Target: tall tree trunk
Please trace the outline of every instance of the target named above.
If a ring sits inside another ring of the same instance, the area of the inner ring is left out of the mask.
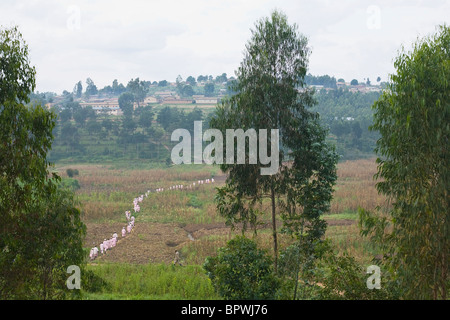
[[[272,214],[272,218],[273,232],[274,252],[274,268],[275,274],[277,271],[277,259],[278,255],[277,240],[277,236],[276,219],[275,200],[275,192],[273,186],[271,188]]]

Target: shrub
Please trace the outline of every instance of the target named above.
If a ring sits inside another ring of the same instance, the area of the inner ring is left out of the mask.
[[[75,191],[79,189],[80,189],[80,187],[79,183],[77,179],[69,178],[64,178],[62,179],[61,180],[61,185],[65,188],[72,190],[70,191]]]
[[[226,247],[218,249],[218,257],[208,257],[203,266],[207,273],[216,291],[224,298],[229,300],[238,299],[273,299],[279,286],[279,282],[272,271],[272,259],[265,250],[258,249],[254,241],[242,236],[238,236],[228,242]]]
[[[79,175],[79,171],[76,169],[72,169],[70,168],[66,170],[66,174],[71,178],[76,175]]]

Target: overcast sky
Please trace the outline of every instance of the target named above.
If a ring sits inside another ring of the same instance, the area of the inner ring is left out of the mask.
[[[312,52],[309,64],[309,72],[316,76],[326,74],[347,80],[369,78],[373,83],[379,75],[385,81],[394,70],[392,61],[403,44],[408,50],[416,39],[434,32],[438,24],[450,23],[450,0],[360,1],[341,0],[337,1],[287,0],[221,0],[185,0],[181,1],[161,0],[141,1],[137,0],[77,1],[46,0],[40,1],[0,0],[0,24],[3,28],[18,25],[29,47],[31,63],[37,68],[37,90],[60,93],[64,90],[72,91],[75,83],[81,80],[86,88],[85,79],[90,77],[99,89],[116,79],[126,85],[130,79],[138,77],[142,80],[158,81],[163,80],[174,81],[179,74],[185,79],[189,76],[226,74],[233,77],[242,59],[245,46],[250,37],[250,31],[258,19],[268,16],[275,9],[283,11],[291,24],[296,23],[301,33],[308,37]]]

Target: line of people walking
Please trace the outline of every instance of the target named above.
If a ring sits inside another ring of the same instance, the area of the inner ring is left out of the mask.
[[[107,251],[112,249],[116,246],[119,241],[119,235],[115,231],[110,238],[106,239],[106,238],[100,243],[98,247],[94,243],[89,255],[91,262],[97,258],[101,255],[107,254]],[[169,191],[176,190],[188,190],[193,189],[200,186],[200,185],[214,183],[214,178],[210,178],[212,179],[199,180],[188,185],[173,185],[166,189],[162,188],[157,188],[153,191],[157,193],[169,190]],[[135,225],[135,217],[131,213],[128,209],[125,213],[125,217],[128,224],[122,228],[121,233],[121,239],[124,239],[129,233],[130,235]],[[133,201],[133,207],[134,213],[140,212],[140,205],[143,201],[152,191],[148,190],[145,194],[135,198]]]

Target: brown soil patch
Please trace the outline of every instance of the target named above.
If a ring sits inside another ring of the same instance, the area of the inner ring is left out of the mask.
[[[131,234],[122,239],[121,232],[124,223],[87,223],[87,234],[85,242],[85,246],[90,248],[94,244],[98,246],[106,238],[110,238],[115,231],[119,236],[117,245],[105,254],[98,257],[97,261],[114,262],[121,262],[142,264],[149,263],[170,263],[174,260],[175,254],[175,250],[179,250],[191,241],[194,241],[206,236],[217,235],[230,235],[230,228],[223,223],[199,224],[191,224],[183,226],[177,223],[141,223],[137,222]],[[350,225],[356,221],[343,219],[344,220],[327,220],[329,226],[335,226]],[[271,224],[267,224],[260,227],[263,228],[271,228]]]
[[[185,242],[189,241],[187,233],[183,230],[175,223],[166,224],[154,223],[136,223],[131,233],[122,238],[119,232],[119,240],[115,248],[108,250],[106,254],[99,256],[98,261],[135,263],[142,264],[153,262],[157,263],[162,262],[170,263],[174,258],[174,253],[176,249],[180,249]],[[106,230],[119,231],[122,229],[114,228],[115,223],[111,225],[105,224],[91,224],[87,226],[87,239],[86,243],[89,247],[92,243],[91,239],[99,239],[95,243],[98,245],[105,238],[104,233],[110,237],[112,233]]]

